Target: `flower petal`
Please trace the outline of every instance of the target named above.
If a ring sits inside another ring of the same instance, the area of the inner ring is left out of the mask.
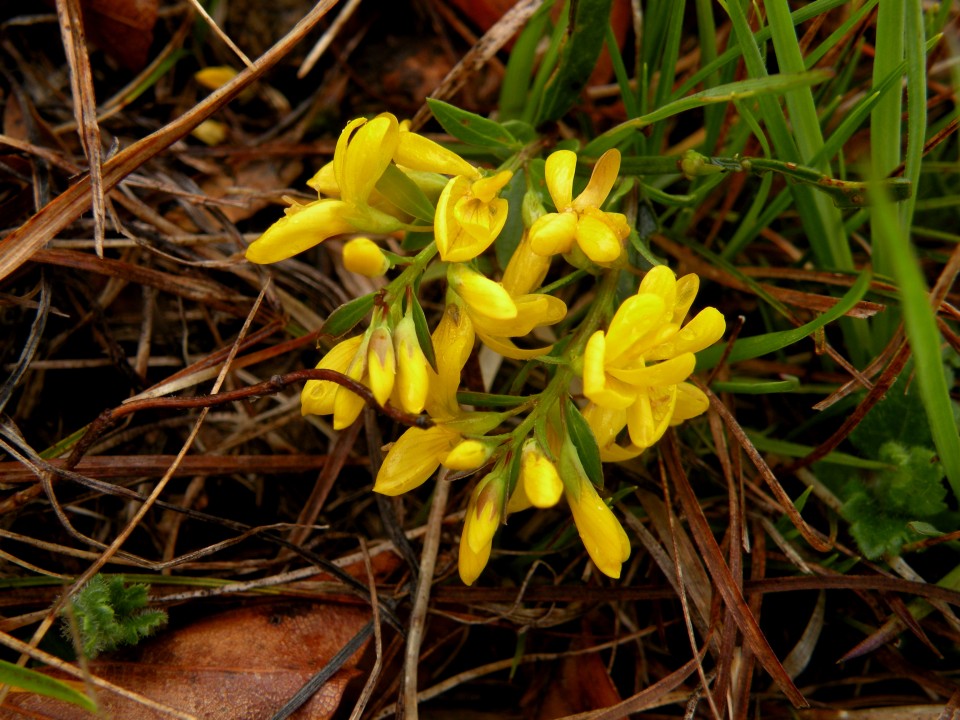
[[[342,174],[338,173],[337,178],[341,191],[341,196],[344,201],[357,204],[366,203],[374,187],[391,161],[395,149],[399,140],[399,129],[396,117],[389,113],[382,113],[359,128],[347,144],[341,167]]]
[[[580,482],[579,497],[575,498],[573,494],[567,490],[566,494],[579,534],[588,553],[600,571],[612,578],[620,578],[622,564],[630,555],[630,542],[619,522],[605,502],[600,498],[593,485],[583,477]]]
[[[517,307],[514,301],[502,285],[474,271],[462,264],[457,263],[449,266],[448,271],[448,281],[450,286],[463,300],[469,308],[471,313],[480,314],[495,320],[507,320],[517,317]]]
[[[529,239],[529,234],[525,234],[511,257],[504,272],[501,282],[505,289],[514,297],[528,293],[541,285],[549,269],[551,258],[534,252]]]
[[[325,199],[312,202],[303,206],[279,219],[246,249],[246,259],[252,263],[263,264],[281,261],[306,250],[336,235],[358,231],[357,227],[347,219],[352,216],[352,208],[341,200]]]
[[[694,370],[696,362],[694,354],[689,352],[653,365],[628,369],[610,369],[609,374],[616,378],[633,386],[654,386],[675,385],[686,380]]]
[[[458,175],[470,178],[477,178],[479,174],[479,170],[454,152],[429,139],[408,130],[401,129],[397,146],[393,152],[393,160],[399,165],[412,170],[434,172],[446,175]]]
[[[560,478],[555,465],[544,453],[536,441],[528,440],[523,447],[521,460],[520,481],[524,488],[525,496],[533,506],[540,508],[548,508],[554,506],[558,501],[563,492],[563,484]]]
[[[559,150],[550,154],[545,163],[545,178],[548,190],[558,212],[562,212],[570,207],[572,200],[573,184],[576,168],[577,157],[574,152],[567,150]]]
[[[626,299],[618,309],[610,323],[607,333],[610,349],[607,354],[606,362],[611,365],[615,364],[619,367],[619,359],[630,351],[633,345],[658,329],[665,319],[667,310],[661,297],[654,295],[635,295]]]
[[[377,476],[373,491],[383,494],[393,496],[401,494],[417,487],[427,480],[440,465],[440,457],[448,453],[460,439],[459,434],[441,425],[437,425],[426,430],[415,427],[407,429],[392,446],[385,457]]]
[[[332,381],[308,380],[304,385],[301,395],[301,411],[303,415],[311,414],[324,415],[333,413],[333,404],[336,393],[340,386]],[[316,369],[327,369],[345,373],[352,362],[363,340],[363,336],[357,336],[340,342],[325,355],[317,365]]]
[[[578,219],[575,232],[575,238],[578,245],[591,261],[598,263],[611,263],[619,258],[623,248],[621,240],[602,216],[602,212],[596,211],[599,216],[589,213],[589,207]]]
[[[627,411],[627,426],[632,444],[640,448],[650,447],[660,439],[666,430],[673,415],[677,394],[677,387],[673,385],[664,387],[651,388],[638,394],[636,402]]]
[[[621,159],[620,152],[614,148],[605,152],[599,159],[593,169],[588,185],[572,203],[574,209],[579,212],[588,207],[599,209],[606,199],[618,178]]]
[[[688,352],[698,352],[718,341],[725,331],[725,320],[723,316],[716,308],[707,307],[698,314],[668,341],[650,349],[646,357],[651,360],[663,359],[676,356]]]
[[[677,396],[676,403],[670,423],[676,424],[700,415],[709,408],[709,399],[700,389],[689,383],[684,382],[677,385]]]
[[[539,255],[550,257],[556,254],[569,252],[576,237],[577,225],[577,216],[572,213],[548,213],[541,216],[534,222],[529,231],[530,246],[533,251]]]

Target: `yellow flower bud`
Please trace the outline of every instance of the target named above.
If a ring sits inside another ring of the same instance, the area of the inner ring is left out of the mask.
[[[229,126],[222,122],[215,120],[209,119],[204,121],[191,131],[191,135],[210,147],[222,144],[227,138],[229,134]]]
[[[334,413],[334,399],[340,386],[332,381],[310,380],[305,383],[301,396],[301,411],[303,415],[311,414],[324,415]],[[342,341],[330,350],[317,365],[317,369],[327,369],[345,373],[353,362],[363,340],[362,335]]]
[[[397,325],[394,331],[395,352],[397,359],[397,374],[394,390],[398,405],[408,413],[417,414],[424,409],[429,388],[429,365],[418,340],[411,310],[409,310]]]
[[[451,294],[444,314],[432,336],[438,372],[433,372],[432,368],[428,368],[430,390],[425,405],[427,411],[433,418],[446,419],[454,417],[461,412],[456,396],[461,380],[461,372],[473,350],[475,335],[472,323],[461,301]]]
[[[210,90],[215,90],[233,79],[239,73],[234,68],[227,66],[210,66],[202,69],[194,73],[194,79],[203,87]]]
[[[502,472],[495,470],[476,486],[469,502],[464,521],[464,526],[461,538],[458,567],[461,578],[465,584],[470,585],[475,581],[485,566],[490,556],[493,538],[500,523],[504,492],[504,478]]]
[[[342,257],[345,269],[372,278],[384,275],[390,269],[390,262],[378,245],[368,238],[364,237],[358,237],[350,240],[344,245]]]
[[[346,387],[339,386],[334,397],[333,416],[333,429],[338,430],[345,429],[354,423],[365,405],[364,399]],[[365,374],[367,364],[364,349],[365,342],[361,346],[346,372],[347,376],[358,382],[362,380]]]
[[[549,254],[538,254],[533,251],[529,238],[529,234],[525,234],[506,267],[501,283],[511,296],[516,297],[527,294],[540,287],[549,269],[551,259]]]
[[[446,457],[442,459],[441,464],[451,470],[464,471],[474,470],[480,467],[489,460],[496,446],[492,443],[473,439],[467,439],[459,443]]]
[[[379,404],[384,405],[392,393],[396,376],[396,362],[393,343],[389,330],[383,324],[370,331],[367,353],[367,369],[369,386]]]
[[[610,509],[597,493],[592,484],[585,476],[580,475],[573,488],[565,488],[565,493],[579,533],[588,553],[600,571],[612,578],[620,578],[622,564],[630,555],[630,542],[622,527]]]
[[[524,443],[521,459],[520,481],[523,486],[526,497],[533,506],[540,508],[548,508],[556,504],[563,492],[563,484],[554,464],[546,455],[537,441],[530,439]]]

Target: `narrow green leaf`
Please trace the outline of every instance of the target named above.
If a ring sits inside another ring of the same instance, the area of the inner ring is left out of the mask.
[[[901,230],[896,212],[884,193],[876,194],[873,208],[877,222],[872,223],[877,250],[889,258],[893,276],[897,283],[906,334],[915,359],[916,379],[935,445],[955,497],[960,498],[960,437],[954,417],[949,388],[946,381],[940,347],[942,341],[919,262],[908,235]]]
[[[787,379],[781,380],[769,381],[754,379],[731,380],[714,382],[711,387],[716,392],[727,392],[737,394],[748,394],[755,395],[791,392],[800,387],[800,379],[792,376]]]
[[[67,702],[80,707],[92,713],[97,712],[97,707],[89,697],[66,683],[34,670],[21,667],[9,662],[0,660],[0,683],[43,696]]]
[[[747,431],[748,436],[752,444],[760,451],[788,457],[800,458],[808,456],[816,449],[812,446],[783,440],[774,439],[753,432]],[[886,470],[890,468],[888,464],[875,460],[868,459],[842,452],[832,451],[819,461],[825,463],[841,466],[869,470]]]
[[[354,328],[372,308],[376,297],[376,293],[371,293],[359,297],[338,307],[328,317],[321,329],[321,334],[336,337],[340,336]]]
[[[836,305],[812,321],[794,329],[769,333],[763,335],[743,338],[735,342],[726,362],[732,363],[759,357],[778,350],[800,341],[829,323],[838,319],[855,306],[868,290],[872,275],[865,271],[860,275],[855,283]],[[707,349],[697,354],[697,371],[714,367],[719,361],[725,349],[721,344]]]
[[[532,15],[519,35],[511,51],[502,83],[498,105],[501,119],[508,120],[520,118],[527,101],[538,47],[542,38],[547,31],[554,0],[546,0]]]
[[[583,150],[584,157],[596,157],[627,139],[634,133],[653,123],[666,119],[680,113],[710,104],[729,102],[741,99],[770,94],[782,94],[790,90],[821,83],[831,76],[829,72],[819,70],[800,73],[771,75],[759,78],[754,78],[713,87],[666,104],[656,110],[634,119],[626,121],[602,134],[589,143]]]
[[[515,137],[500,123],[435,99],[428,99],[427,102],[435,118],[448,133],[466,143],[492,149],[501,149],[516,150],[519,145]]]
[[[610,10],[613,0],[579,0],[571,5],[571,15],[566,42],[561,51],[559,66],[544,91],[543,101],[536,124],[557,119],[564,115],[577,100],[594,69],[603,46],[607,27],[610,21]]]
[[[572,442],[577,451],[580,461],[590,481],[599,488],[603,488],[603,476],[599,445],[589,425],[574,403],[568,398],[565,404],[565,414],[568,432]]]
[[[387,199],[401,210],[426,223],[433,224],[436,211],[434,206],[416,183],[395,165],[390,163],[375,186]]]
[[[438,373],[435,350],[426,317],[415,292],[411,295],[412,305],[412,316],[418,341],[425,357],[433,370]]]

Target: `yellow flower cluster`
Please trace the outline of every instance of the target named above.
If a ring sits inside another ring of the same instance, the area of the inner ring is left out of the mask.
[[[669,426],[702,413],[708,405],[704,394],[687,381],[695,365],[694,353],[717,341],[725,331],[723,317],[710,307],[683,324],[699,287],[695,274],[677,279],[668,267],[655,267],[644,276],[636,293],[612,310],[617,277],[628,258],[624,243],[632,231],[624,215],[604,209],[620,175],[620,152],[610,149],[598,159],[587,182],[575,197],[577,154],[565,149],[548,155],[543,170],[549,198],[528,186],[527,195],[538,212],[522,212],[502,196],[520,163],[494,171],[481,170],[448,149],[412,131],[389,113],[350,122],[339,137],[333,159],[308,182],[319,198],[306,204],[292,203],[282,218],[247,248],[247,259],[258,264],[281,261],[335,236],[345,236],[344,268],[373,278],[403,268],[377,296],[367,330],[336,344],[317,364],[367,387],[377,403],[414,415],[426,412],[433,425],[409,427],[390,447],[375,479],[374,491],[398,495],[420,486],[438,470],[479,476],[469,499],[460,546],[459,567],[463,582],[473,584],[488,561],[496,531],[510,513],[567,502],[586,550],[600,572],[616,579],[630,552],[629,538],[589,477],[577,443],[592,430],[603,461],[627,460],[654,444]],[[504,358],[553,366],[543,389],[500,412],[469,410],[460,404],[461,375],[478,341]],[[558,333],[555,328],[569,316],[565,301],[542,289],[556,254],[602,278],[592,303],[600,310],[578,316],[578,323]],[[347,386],[325,379],[306,382],[301,397],[303,414],[332,415],[335,430],[354,424],[365,402]],[[444,312],[428,340],[416,293],[435,254],[444,265],[447,290]],[[483,257],[504,231],[512,212],[526,224],[499,280]],[[410,258],[383,251],[374,239],[404,231],[433,234],[434,241]],[[577,374],[582,375],[583,411],[572,405]],[[589,431],[571,432],[569,407]],[[541,342],[514,342],[537,330]]]

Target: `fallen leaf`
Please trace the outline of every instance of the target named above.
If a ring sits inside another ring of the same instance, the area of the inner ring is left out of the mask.
[[[158,0],[81,0],[84,32],[88,40],[125,68],[135,71],[145,67],[153,40],[153,31],[158,15]],[[45,4],[53,8],[57,0],[45,0]]]
[[[91,673],[155,701],[207,720],[258,720],[272,716],[312,676],[324,667],[371,618],[366,608],[336,604],[292,601],[266,604],[223,612],[167,632],[127,653],[89,663]],[[11,692],[0,709],[0,718],[34,717],[55,720],[85,720],[91,716],[77,707],[31,694]],[[298,720],[319,720],[331,717],[337,709],[347,682],[359,673],[355,664],[363,652],[359,651],[292,717]],[[157,720],[170,717],[104,690],[98,691],[98,701],[109,716],[126,720]],[[50,671],[51,675],[64,680],[67,676]]]

